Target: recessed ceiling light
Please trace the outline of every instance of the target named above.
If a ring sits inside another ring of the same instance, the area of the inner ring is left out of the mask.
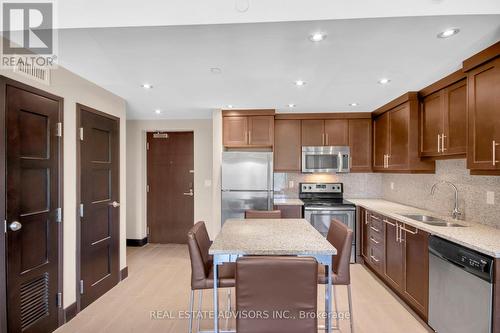
[[[210,68],[210,72],[213,74],[221,74],[222,70],[221,69],[217,67],[212,67],[214,68]]]
[[[309,37],[310,40],[314,42],[319,42],[325,39],[326,38],[326,34],[319,32],[318,32],[311,34]]]
[[[150,84],[146,83],[142,84],[141,87],[143,87],[145,89],[150,89],[154,87]]]
[[[457,28],[450,28],[452,29],[448,29],[441,32],[436,36],[439,38],[447,38],[457,34],[457,33],[461,30]]]
[[[354,107],[359,105],[360,104],[353,102],[355,103],[350,103],[349,106]]]
[[[295,85],[300,86],[302,86],[306,84],[306,82],[302,80],[297,80],[293,83],[295,83]]]
[[[161,110],[157,109],[155,111],[156,114],[161,114]]]
[[[233,105],[227,105],[227,108],[233,108]]]
[[[288,105],[289,108],[292,108],[296,107],[296,104],[291,103],[289,104]]]
[[[382,84],[388,84],[391,80],[387,78],[383,78],[377,81],[379,82],[377,83]]]

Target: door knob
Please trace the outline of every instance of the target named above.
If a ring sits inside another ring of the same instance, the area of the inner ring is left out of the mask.
[[[188,196],[194,196],[193,189],[189,189],[191,190],[187,193],[183,193],[183,195]]]
[[[9,228],[13,231],[17,231],[21,229],[22,228],[22,224],[20,222],[16,221],[15,221],[11,223],[10,222]]]
[[[121,204],[115,201],[113,201],[113,202],[109,204],[111,206],[115,208],[119,207],[120,205]]]

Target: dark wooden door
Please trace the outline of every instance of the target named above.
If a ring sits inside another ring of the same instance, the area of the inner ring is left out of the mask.
[[[274,140],[274,116],[252,116],[248,118],[248,141],[249,145],[262,147],[264,146],[268,147],[273,146]]]
[[[248,117],[244,116],[237,116],[233,117],[223,117],[223,143],[225,147],[240,147],[248,145]]]
[[[147,133],[148,151],[148,221],[149,233],[148,238],[151,243],[186,243],[188,230],[194,225],[194,183],[193,132],[167,132],[168,138],[156,138],[153,133]]]
[[[372,169],[372,123],[371,119],[350,119],[348,123],[349,143],[351,154],[351,172],[370,172]]]
[[[410,105],[407,103],[389,112],[390,132],[389,138],[390,144],[390,149],[388,161],[389,169],[403,170],[409,168],[409,136],[410,114]]]
[[[301,172],[301,120],[275,120],[275,125],[274,132],[275,130],[274,153],[274,171],[292,171]]]
[[[445,129],[443,142],[444,154],[449,155],[461,155],[466,153],[467,143],[466,137],[467,127],[466,128],[467,112],[466,108],[467,100],[466,80],[463,80],[445,89],[445,108],[444,127]]]
[[[59,267],[60,226],[58,217],[60,213],[60,170],[61,138],[56,135],[59,119],[60,101],[55,100],[8,85],[6,89],[7,163],[7,269],[7,307],[9,332],[51,332],[58,327],[58,307],[57,302]]]
[[[493,161],[494,151],[496,156],[496,160],[500,160],[500,146],[493,147],[493,141],[500,144],[500,57],[474,69],[467,73],[468,81],[467,85],[468,95],[467,99],[468,103],[468,126],[469,136],[467,159],[468,157],[468,168],[474,170],[491,170],[500,169],[500,163]]]
[[[347,146],[349,143],[349,129],[348,120],[344,119],[329,119],[324,121],[325,143],[326,146]]]
[[[385,228],[385,263],[384,274],[387,280],[395,289],[400,290],[403,288],[404,280],[404,246],[399,240],[399,230],[397,227],[398,222],[384,217]]]
[[[402,231],[402,239],[405,249],[404,267],[405,271],[404,273],[405,279],[403,291],[406,299],[415,310],[421,314],[424,319],[427,319],[428,313],[428,293],[429,283],[428,279],[429,271],[429,263],[428,240],[429,234],[421,230],[419,230],[407,225],[402,225],[407,229],[411,231]]]
[[[301,138],[302,146],[321,146],[325,144],[324,137],[324,120],[302,120],[301,127]]]
[[[428,157],[441,155],[441,137],[444,133],[444,119],[445,107],[444,102],[445,100],[444,91],[440,90],[424,98],[422,102],[420,118],[421,118],[421,141],[420,148],[421,156]]]
[[[387,112],[374,119],[373,126],[373,156],[374,169],[384,169],[385,165],[385,157],[389,152],[389,113]]]
[[[84,106],[80,106],[79,116],[83,136],[80,137],[80,164],[81,190],[80,199],[83,206],[83,212],[80,223],[81,277],[82,285],[80,307],[84,308],[108,291],[119,282],[119,165],[119,119],[110,118]]]

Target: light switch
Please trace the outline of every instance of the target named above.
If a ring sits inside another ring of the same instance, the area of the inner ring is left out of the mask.
[[[204,181],[204,186],[207,187],[211,187],[212,183],[213,182],[209,179],[205,180]]]
[[[294,182],[295,181],[291,180],[288,182],[288,186],[291,190],[291,188],[294,188]]]
[[[486,200],[487,204],[494,205],[495,203],[494,204],[495,198],[495,192],[491,191],[487,191],[486,194]]]
[[[390,182],[390,186],[391,190],[394,190],[394,182]]]

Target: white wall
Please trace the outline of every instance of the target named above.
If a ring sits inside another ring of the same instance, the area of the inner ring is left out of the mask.
[[[142,239],[146,236],[147,214],[147,200],[146,192],[147,178],[146,147],[146,132],[151,131],[194,131],[194,137],[194,222],[202,220],[206,222],[208,231],[212,235],[212,169],[212,122],[209,118],[201,120],[127,120],[127,200],[129,204],[127,208],[127,239]]]
[[[213,216],[212,235],[217,235],[221,228],[221,178],[222,150],[223,152],[222,135],[223,130],[222,123],[222,110],[214,110],[212,119],[213,133],[213,173],[212,177],[213,187],[212,193],[213,201],[213,207],[212,212]]]
[[[51,71],[51,85],[46,85],[35,82],[9,70],[0,70],[0,75],[5,76],[64,98],[63,152],[64,156],[63,166],[64,178],[63,230],[63,306],[67,307],[76,301],[76,212],[77,206],[76,195],[76,103],[80,103],[120,118],[120,198],[121,202],[120,213],[120,270],[126,266],[126,240],[125,236],[126,216],[126,187],[125,183],[126,175],[126,152],[125,148],[126,130],[126,104],[123,99],[61,67]]]

